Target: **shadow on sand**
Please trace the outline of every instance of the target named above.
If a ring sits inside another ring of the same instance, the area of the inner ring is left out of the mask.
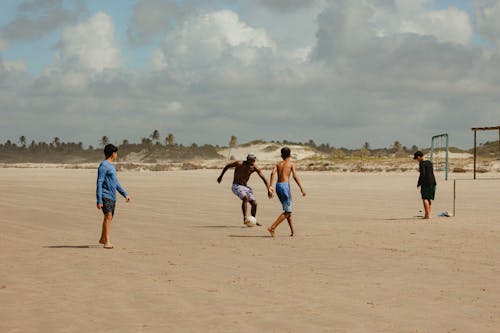
[[[210,225],[208,226],[193,226],[196,228],[247,228],[246,226],[242,226],[228,225]]]
[[[61,249],[66,248],[81,249],[96,248],[100,248],[103,246],[101,245],[55,245],[51,246],[44,246],[44,248]]]
[[[382,219],[386,221],[390,221],[407,220],[416,220],[421,219],[425,216],[414,216],[412,217],[402,217],[392,218]]]
[[[228,237],[237,238],[272,238],[272,236],[270,235],[228,235]]]

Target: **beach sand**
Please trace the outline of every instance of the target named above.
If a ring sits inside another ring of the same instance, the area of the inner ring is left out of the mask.
[[[240,202],[230,191],[232,172],[227,173],[222,184],[217,184],[218,170],[158,172],[119,172],[119,179],[133,199],[130,205],[119,199],[111,234],[115,249],[106,251],[98,244],[102,215],[95,207],[95,170],[37,169],[0,169],[0,229],[0,332],[371,332],[423,333],[428,332],[500,332],[500,198],[497,181],[458,182],[457,217],[437,218],[440,211],[451,211],[453,182],[438,181],[437,199],[433,207],[433,220],[424,221],[417,218],[421,203],[416,187],[418,173],[366,174],[300,173],[308,197],[300,197],[297,186],[292,184],[297,237],[291,239],[286,221],[277,230],[277,238],[268,237],[266,229],[281,211],[278,199],[268,200],[264,185],[256,175],[251,179],[259,204],[258,219],[264,227],[242,228]]]

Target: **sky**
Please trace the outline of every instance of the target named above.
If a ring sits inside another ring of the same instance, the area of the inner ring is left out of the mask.
[[[407,146],[429,147],[433,134],[449,133],[451,146],[470,148],[473,144],[471,127],[500,126],[500,0],[156,0],[5,0],[0,3],[0,141],[17,141],[22,134],[30,141],[59,139],[95,145],[104,134],[115,144],[127,139],[136,143],[157,129],[163,137],[172,132],[179,143],[227,145],[232,134],[241,142],[260,139],[328,143],[336,147],[359,148],[367,141],[373,148],[391,146],[396,140]],[[497,140],[498,133],[480,133],[480,141]]]

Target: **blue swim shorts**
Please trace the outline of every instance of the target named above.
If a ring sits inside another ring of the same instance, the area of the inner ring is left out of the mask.
[[[284,211],[285,212],[291,213],[292,211],[292,200],[289,182],[283,182],[281,183],[277,183],[276,186],[276,192],[281,203]]]

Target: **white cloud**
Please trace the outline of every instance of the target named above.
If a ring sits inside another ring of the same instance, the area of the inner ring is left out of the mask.
[[[65,30],[56,49],[56,60],[53,66],[35,79],[20,71],[5,71],[6,64],[0,66],[0,118],[0,135],[17,137],[21,134],[58,136],[70,139],[77,137],[93,145],[104,134],[118,141],[126,137],[132,141],[158,128],[163,135],[172,132],[181,143],[204,142],[227,144],[230,135],[236,134],[240,141],[263,138],[267,139],[314,140],[340,146],[358,147],[367,140],[374,147],[388,145],[397,140],[407,145],[427,145],[432,134],[449,131],[455,145],[466,147],[470,144],[470,126],[487,125],[499,117],[500,57],[498,50],[470,43],[470,20],[466,13],[455,8],[436,10],[435,1],[403,0],[316,0],[297,7],[284,0],[254,1],[238,1],[234,8],[239,11],[198,8],[189,15],[176,18],[176,24],[165,28],[160,18],[150,26],[143,26],[142,34],[163,34],[162,44],[152,55],[144,71],[132,71],[121,67],[120,50],[115,40],[113,22],[108,15],[101,13],[78,25]],[[482,35],[495,38],[497,7],[490,1],[482,15]],[[169,0],[137,3],[174,3]]]
[[[157,114],[160,115],[174,115],[182,113],[183,106],[181,102],[176,101],[172,101],[174,102],[169,102],[165,104],[161,104],[156,106],[152,109],[152,112]]]
[[[165,56],[164,52],[160,49],[156,49],[153,53],[149,62],[148,67],[150,69],[156,71],[160,71],[166,69],[168,66]]]
[[[7,41],[4,39],[0,38],[0,51],[2,51],[6,49],[7,49],[8,45]]]
[[[35,40],[64,26],[77,21],[79,15],[85,11],[83,4],[80,0],[69,0],[65,1],[59,0],[23,0],[17,6],[16,16],[7,24],[0,28],[0,33],[7,39],[13,41],[26,41]]]
[[[273,41],[269,38],[263,29],[254,28],[241,21],[236,13],[228,10],[223,10],[193,17],[187,20],[181,25],[168,33],[162,48],[166,62],[171,70],[181,75],[189,75],[193,74],[198,78],[200,74],[210,72],[227,64],[236,62],[240,64],[247,65],[255,63],[261,54],[271,52],[275,46]]]
[[[500,47],[500,1],[477,1],[475,3],[477,15],[476,16],[476,20],[479,33],[488,40]]]
[[[423,5],[430,1],[426,1],[420,6],[412,5],[410,11],[406,6],[409,0],[401,1],[397,1],[396,12],[385,13],[385,22],[389,21],[391,16],[397,18],[395,29],[395,33],[413,33],[421,35],[427,35],[436,37],[438,41],[456,43],[465,45],[470,43],[473,33],[472,24],[468,13],[460,10],[454,7],[450,7],[445,10],[426,10]],[[412,3],[418,3],[418,1],[412,0]],[[382,27],[384,26],[383,22],[379,22]]]
[[[335,11],[339,19],[334,23],[342,22],[342,30],[347,36],[350,29],[353,34],[352,39],[362,38],[384,37],[406,33],[411,33],[423,36],[431,36],[442,42],[448,42],[466,45],[470,43],[473,33],[472,23],[468,13],[455,7],[439,10],[433,10],[434,0],[399,0],[389,1],[367,0],[339,0],[330,4],[328,11]]]
[[[59,42],[55,61],[57,66],[68,68],[80,68],[93,70],[98,72],[107,69],[111,69],[120,67],[122,63],[121,58],[121,51],[115,39],[115,33],[113,20],[110,16],[102,12],[99,12],[87,21],[65,29],[62,34],[61,41]]]
[[[6,61],[4,62],[4,66],[6,70],[15,71],[27,72],[27,66],[25,61],[21,59],[22,60],[10,61]]]

